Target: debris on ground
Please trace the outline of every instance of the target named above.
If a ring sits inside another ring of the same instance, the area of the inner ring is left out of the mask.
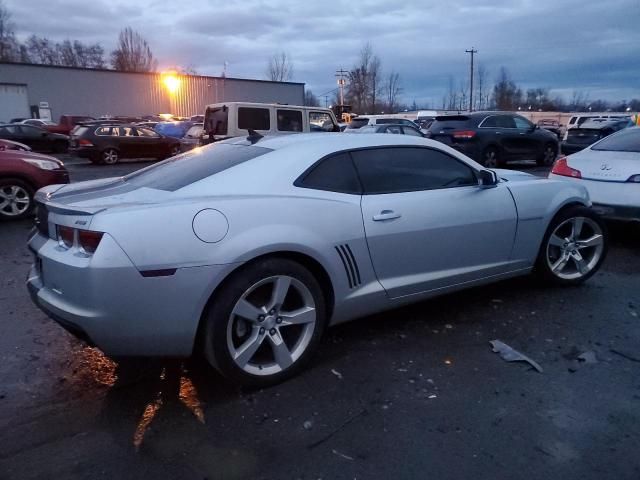
[[[428,399],[433,399],[437,398],[437,395],[433,394],[432,394],[428,396]]]
[[[543,370],[539,364],[533,360],[519,352],[513,349],[513,348],[499,340],[493,340],[489,342],[493,348],[493,352],[500,354],[501,358],[508,362],[523,361],[528,363],[539,372],[542,374]]]
[[[614,349],[610,349],[610,352],[622,357],[626,359],[631,361],[640,363],[640,357],[637,357],[627,353]]]
[[[343,379],[343,375],[338,371],[334,369],[331,369],[331,373],[338,377],[339,379]]]
[[[491,300],[492,303],[503,303],[503,300],[501,299],[496,298]]]
[[[349,417],[340,425],[322,438],[307,446],[310,450],[322,444],[349,425],[351,423],[360,417],[367,414],[369,412],[364,408]]]
[[[453,329],[453,326],[450,324],[445,324],[445,328],[448,329]]]
[[[313,422],[309,420],[308,420],[303,423],[303,428],[306,430],[311,430],[313,427]]]
[[[596,355],[594,351],[587,351],[577,356],[577,359],[582,362],[589,364],[599,363]]]
[[[355,459],[334,449],[332,449],[332,453],[343,458],[347,460],[353,461]]]

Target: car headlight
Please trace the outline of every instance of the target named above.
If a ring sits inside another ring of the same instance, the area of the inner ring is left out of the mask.
[[[60,165],[56,162],[48,160],[38,159],[23,159],[28,163],[38,168],[45,170],[54,170],[60,168]]]

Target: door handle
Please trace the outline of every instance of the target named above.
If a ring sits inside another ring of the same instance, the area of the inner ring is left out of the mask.
[[[402,217],[400,216],[402,215],[391,210],[382,210],[379,214],[375,215],[372,217],[373,221],[382,221],[394,219]]]

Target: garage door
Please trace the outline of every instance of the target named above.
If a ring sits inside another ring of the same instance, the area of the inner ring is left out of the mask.
[[[15,118],[31,118],[26,85],[12,84],[4,84],[0,83],[0,122],[7,122]]]

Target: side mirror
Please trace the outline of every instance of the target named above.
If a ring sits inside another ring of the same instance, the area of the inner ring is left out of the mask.
[[[491,170],[481,170],[478,175],[480,180],[480,184],[482,188],[491,188],[496,187],[499,182],[499,178],[495,172]]]

